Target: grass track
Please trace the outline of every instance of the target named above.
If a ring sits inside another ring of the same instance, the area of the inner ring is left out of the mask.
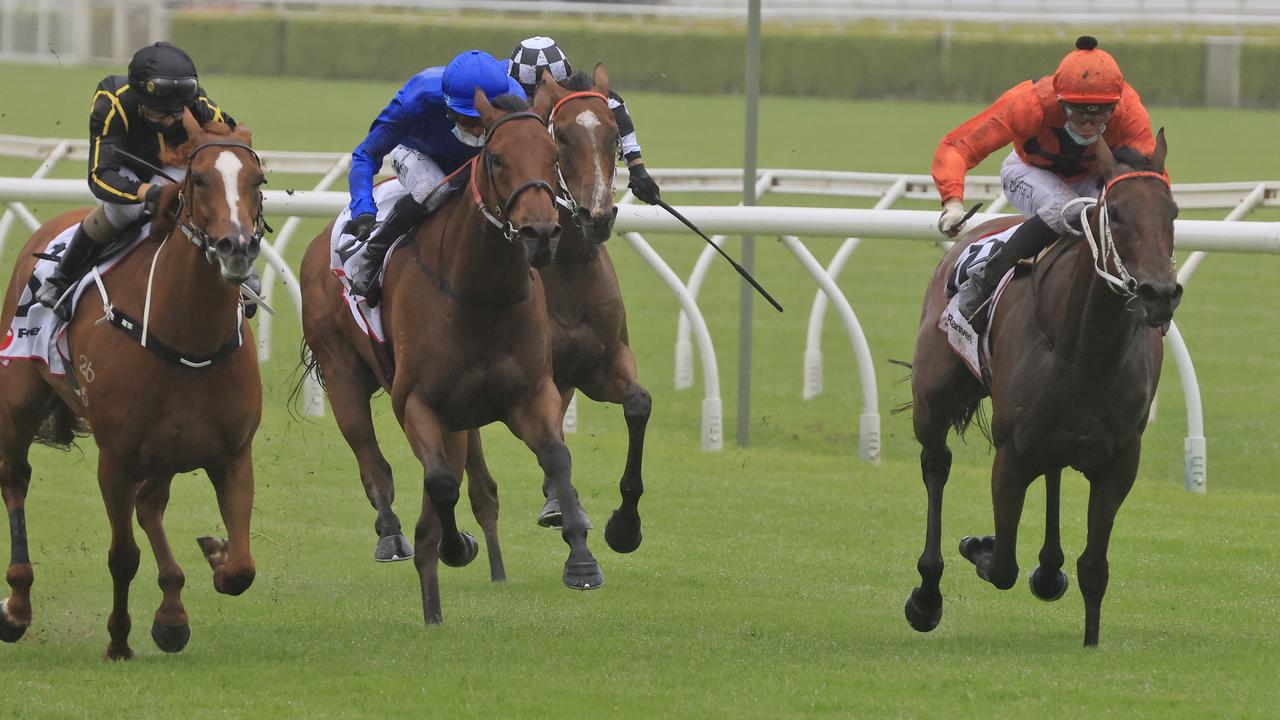
[[[106,524],[94,477],[93,451],[33,451],[34,480],[27,513],[36,575],[36,623],[18,645],[0,647],[0,678],[8,693],[0,717],[153,716],[211,717],[540,716],[563,712],[617,716],[1045,716],[1274,717],[1280,668],[1280,578],[1274,546],[1280,503],[1274,480],[1280,441],[1275,408],[1280,396],[1277,257],[1211,257],[1192,281],[1177,319],[1195,358],[1207,409],[1210,493],[1200,498],[1181,491],[1182,399],[1171,367],[1161,393],[1160,419],[1149,428],[1140,478],[1116,525],[1099,650],[1080,650],[1083,614],[1072,561],[1083,547],[1086,484],[1070,472],[1063,486],[1063,540],[1073,587],[1061,602],[1046,606],[1020,586],[1002,594],[980,582],[953,547],[960,535],[990,531],[989,453],[982,442],[958,443],[947,502],[943,624],[930,635],[915,634],[901,618],[923,536],[924,495],[908,418],[886,413],[909,396],[889,358],[910,358],[921,293],[939,253],[929,243],[864,242],[840,280],[873,347],[883,416],[884,461],[875,467],[856,461],[858,388],[848,347],[835,322],[827,323],[827,394],[800,402],[801,359],[811,284],[776,243],[758,242],[759,277],[789,310],[781,317],[756,304],[752,448],[706,455],[697,448],[700,391],[671,390],[675,304],[652,273],[616,238],[611,245],[628,302],[642,377],[656,400],[646,456],[645,543],[635,555],[617,556],[593,533],[607,585],[597,593],[570,593],[558,581],[565,545],[531,522],[540,502],[537,466],[504,431],[486,431],[486,446],[502,488],[504,545],[511,582],[491,587],[483,563],[442,573],[445,626],[423,630],[413,566],[373,563],[372,516],[333,420],[294,422],[285,410],[298,326],[285,312],[278,320],[276,358],[263,368],[267,402],[255,452],[258,486],[254,524],[259,580],[243,598],[217,596],[192,538],[218,529],[213,493],[202,476],[176,480],[167,529],[188,579],[185,597],[194,639],[182,655],[163,656],[146,633],[159,596],[148,548],[133,586],[134,662],[121,666],[100,663],[110,599]],[[966,105],[766,99],[761,114],[761,166],[925,172],[937,137],[978,108]],[[280,149],[349,149],[394,89],[391,85],[212,77],[205,84],[222,106],[255,129],[257,146]],[[1247,180],[1280,177],[1271,144],[1275,113],[1156,109],[1152,119],[1170,129],[1171,169],[1179,181]],[[628,95],[650,166],[733,166],[741,157],[741,99]],[[0,133],[81,136],[91,90],[104,70],[1,66]],[[620,408],[582,403],[579,434],[570,438],[577,487],[598,524],[613,506],[626,443]],[[735,411],[737,283],[720,267],[700,298],[718,349],[729,440]],[[383,399],[376,420],[401,486],[400,513],[408,525],[421,495],[419,473]],[[1035,565],[1044,496],[1037,483],[1028,495],[1020,549],[1024,569]],[[677,271],[686,273],[701,246],[690,236],[649,238]],[[835,242],[816,238],[809,244],[821,260],[835,251]],[[34,165],[3,161],[0,173],[30,172]],[[272,177],[272,187],[292,187],[301,179]]]

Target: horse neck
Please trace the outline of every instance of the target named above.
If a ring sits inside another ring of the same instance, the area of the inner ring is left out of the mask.
[[[149,331],[175,350],[192,355],[211,354],[222,347],[236,332],[240,318],[238,310],[239,288],[223,280],[217,265],[208,261],[203,251],[188,240],[181,230],[175,228],[156,252],[150,302]]]
[[[1125,297],[1114,292],[1094,270],[1093,256],[1082,239],[1074,248],[1074,255],[1067,274],[1066,301],[1062,306],[1065,310],[1058,319],[1057,327],[1051,329],[1056,354],[1071,365],[1095,372],[1105,372],[1115,368],[1128,349],[1131,340],[1139,328],[1140,314],[1131,312],[1127,306]]]
[[[435,247],[435,252],[429,252],[422,239],[426,233],[421,231],[418,236],[420,256],[429,263],[438,262],[438,272],[451,291],[462,298],[484,304],[498,305],[516,303],[526,298],[531,289],[529,266],[520,241],[508,241],[500,230],[487,221],[468,194],[463,194],[448,212],[448,217],[440,235],[429,245]]]

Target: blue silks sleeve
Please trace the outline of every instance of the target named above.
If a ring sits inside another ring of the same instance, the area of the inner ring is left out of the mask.
[[[398,96],[374,121],[366,138],[354,149],[348,179],[351,198],[350,206],[352,218],[364,214],[376,214],[376,207],[372,194],[373,178],[380,170],[385,156],[401,142],[404,135],[402,117],[404,109]]]

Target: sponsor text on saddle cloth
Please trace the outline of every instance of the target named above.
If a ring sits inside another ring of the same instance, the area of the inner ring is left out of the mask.
[[[54,259],[41,257],[35,265],[33,274],[20,295],[14,318],[0,346],[0,366],[7,366],[12,359],[33,359],[46,363],[52,375],[65,375],[70,358],[66,334],[67,324],[63,323],[53,311],[35,300],[35,292],[55,268],[72,235],[79,227],[78,223],[69,227],[53,238],[43,252]],[[105,276],[150,233],[149,223],[131,234],[126,231],[126,238],[107,249],[107,254],[95,264],[98,274]],[[76,305],[87,287],[95,283],[94,272],[90,270],[77,284],[70,301],[73,317]]]
[[[947,336],[950,347],[980,382],[985,382],[982,370],[981,357],[989,355],[989,331],[992,322],[987,323],[988,330],[981,335],[982,349],[978,345],[980,339],[967,319],[958,312],[958,289],[967,279],[972,270],[986,263],[987,259],[1002,246],[1020,225],[1016,224],[1007,229],[979,238],[962,251],[947,279],[947,292],[950,299],[938,322],[937,328]],[[986,312],[991,317],[1002,293],[1017,268],[1016,264],[1000,281],[990,300]]]
[[[343,297],[358,327],[373,341],[379,344],[385,343],[381,318],[381,304],[371,308],[363,297],[352,295],[350,277],[361,264],[367,249],[367,243],[353,243],[353,235],[341,232],[351,216],[350,208],[344,208],[338,216],[331,232],[330,245],[330,268],[341,283]],[[470,178],[471,163],[467,163],[452,174],[445,178],[428,193],[424,202],[427,214],[433,212],[455,191],[464,185]],[[399,199],[409,194],[404,185],[394,177],[376,184],[371,192],[377,208],[376,219],[381,224]],[[416,227],[398,239],[387,252],[377,278],[377,285],[381,286],[387,264],[406,237],[410,237],[416,231]]]

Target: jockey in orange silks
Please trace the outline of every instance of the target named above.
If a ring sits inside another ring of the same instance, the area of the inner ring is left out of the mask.
[[[992,153],[1012,143],[1013,150],[1003,162],[1000,174],[1005,196],[1027,218],[1003,246],[982,266],[973,269],[959,291],[958,311],[972,322],[1001,278],[1018,260],[1033,256],[1067,231],[1078,232],[1078,217],[1064,217],[1064,205],[1080,196],[1098,197],[1100,189],[1095,143],[1102,136],[1109,148],[1130,147],[1149,157],[1156,147],[1148,114],[1137,92],[1126,81],[1112,56],[1098,48],[1095,37],[1081,36],[1053,75],[1022,82],[1003,94],[993,104],[946,135],[939,144],[932,163],[932,173],[944,207],[938,223],[939,231],[952,238],[958,235],[964,225],[965,211],[963,205],[965,175]]]

